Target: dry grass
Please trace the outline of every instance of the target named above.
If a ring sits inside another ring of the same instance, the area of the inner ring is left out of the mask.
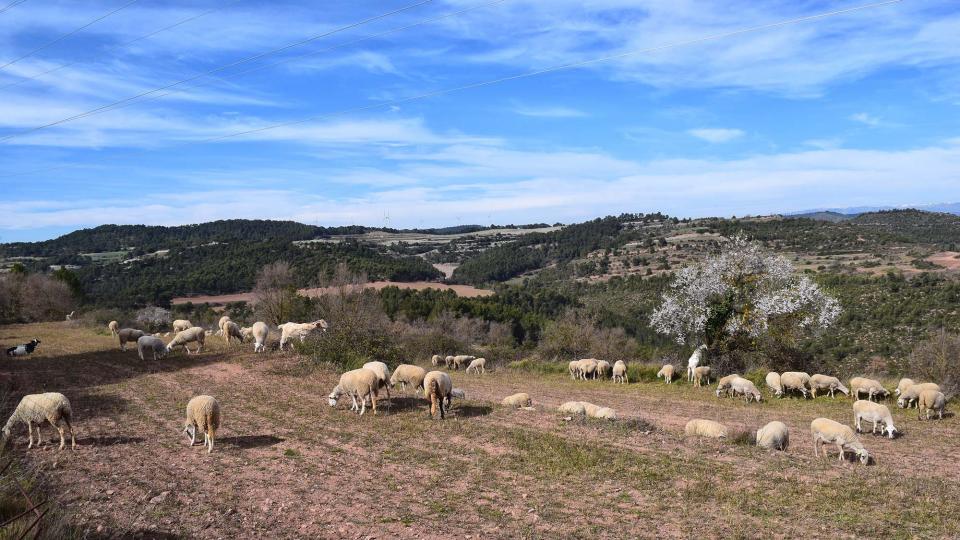
[[[76,451],[26,450],[25,429],[16,432],[14,454],[43,472],[46,484],[78,530],[125,536],[316,537],[634,538],[639,537],[960,537],[960,473],[952,458],[960,430],[954,415],[940,422],[917,421],[915,414],[893,408],[903,438],[861,437],[878,461],[871,468],[813,457],[807,429],[812,418],[824,416],[851,423],[850,400],[772,400],[750,405],[683,384],[576,382],[561,374],[521,373],[503,369],[485,376],[453,374],[455,385],[465,389],[470,400],[455,403],[448,421],[430,420],[425,400],[398,393],[381,415],[360,417],[325,403],[338,374],[322,370],[305,374],[295,357],[281,354],[252,355],[250,346],[226,348],[214,336],[209,339],[210,351],[196,357],[176,356],[143,365],[134,352],[120,353],[108,336],[65,323],[0,327],[2,343],[15,343],[37,336],[44,342],[31,358],[3,361],[16,393],[59,390],[73,399],[81,448]],[[683,438],[683,425],[692,417],[713,418],[746,433],[773,419],[784,421],[791,429],[791,448],[786,452],[769,452],[752,446]],[[214,454],[187,447],[178,433],[186,400],[198,393],[214,394],[223,406],[224,422]],[[621,421],[566,421],[552,410],[566,400],[582,400],[617,408]],[[492,404],[517,390],[531,393],[537,411],[509,410]]]

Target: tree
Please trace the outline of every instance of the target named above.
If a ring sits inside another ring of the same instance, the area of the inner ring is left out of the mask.
[[[253,292],[253,299],[258,317],[274,325],[284,323],[289,316],[297,294],[294,276],[290,264],[282,261],[265,265],[258,274]]]
[[[840,315],[840,304],[807,277],[797,272],[786,258],[766,252],[759,244],[748,241],[744,236],[736,236],[719,253],[682,269],[676,274],[668,291],[663,294],[661,304],[651,315],[651,323],[657,332],[673,337],[679,344],[702,341],[712,350],[732,350],[751,346],[761,339],[784,343],[792,343],[799,333],[816,331],[831,326]]]

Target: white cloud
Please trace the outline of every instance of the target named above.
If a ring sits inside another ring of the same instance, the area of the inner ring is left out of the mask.
[[[745,134],[742,130],[725,128],[700,128],[688,130],[689,134],[697,138],[713,143],[721,143],[728,142],[743,136]]]
[[[511,110],[515,113],[523,116],[547,118],[579,118],[589,116],[585,112],[574,108],[563,106],[528,106],[517,104]]]
[[[882,124],[881,120],[877,117],[864,112],[860,112],[862,113],[857,113],[850,116],[849,119],[853,121],[858,122],[871,127],[876,127]]]

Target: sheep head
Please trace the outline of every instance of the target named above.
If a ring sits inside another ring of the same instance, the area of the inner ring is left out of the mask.
[[[343,391],[341,386],[337,385],[328,397],[328,403],[331,407],[335,407],[337,403],[339,397],[342,395]]]

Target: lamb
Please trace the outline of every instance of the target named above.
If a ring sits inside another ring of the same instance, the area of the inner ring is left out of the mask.
[[[807,373],[801,372],[785,372],[781,374],[781,383],[784,394],[791,390],[799,392],[806,398],[808,396],[811,383],[811,378]]]
[[[598,360],[597,364],[596,377],[606,379],[611,370],[611,366],[609,362],[604,360]]]
[[[817,391],[820,390],[827,391],[832,399],[835,391],[840,391],[845,395],[849,395],[849,390],[842,384],[838,378],[820,374],[815,374],[810,379],[811,393],[813,398],[816,398]]]
[[[400,383],[402,391],[406,391],[406,386],[409,385],[416,391],[423,388],[423,383],[426,373],[422,367],[410,364],[400,364],[395,369],[390,379],[390,385],[393,387]]]
[[[584,403],[579,401],[572,401],[561,404],[558,408],[559,412],[571,415],[582,415],[586,414]]]
[[[440,419],[445,419],[445,414],[444,399],[446,399],[447,407],[449,407],[451,402],[453,389],[451,377],[446,373],[441,371],[431,371],[425,376],[424,383],[424,397],[428,398],[431,403],[430,414],[432,418],[439,408]]]
[[[608,407],[602,407],[586,402],[581,402],[584,407],[585,415],[591,418],[613,420],[617,419],[616,411]]]
[[[866,393],[868,400],[872,401],[875,397],[881,399],[886,397],[890,394],[879,381],[863,377],[854,377],[849,381],[850,385],[850,395],[855,400],[860,400],[860,393]]]
[[[288,322],[278,326],[281,331],[280,346],[280,350],[283,350],[286,343],[297,336],[302,344],[306,336],[311,332],[315,330],[319,327],[323,330],[328,329],[328,324],[322,319],[309,323],[298,323]]]
[[[207,454],[213,451],[215,435],[221,424],[221,413],[219,403],[214,397],[207,395],[199,395],[190,399],[186,407],[186,416],[183,433],[187,434],[191,440],[190,447],[195,445],[197,432],[201,430],[204,434],[204,445],[207,449]]]
[[[386,389],[387,397],[390,400],[390,382],[392,377],[390,369],[384,362],[374,361],[363,364],[362,368],[371,370],[378,376],[378,389]]]
[[[238,341],[243,342],[243,337],[240,326],[236,323],[232,321],[228,320],[224,324],[222,328],[223,335],[225,342],[229,344],[231,338],[236,338]]]
[[[912,408],[918,400],[919,396],[923,391],[928,390],[940,391],[939,385],[932,383],[922,383],[918,384],[914,384],[908,387],[901,393],[897,403],[899,408]]]
[[[770,371],[766,376],[765,381],[766,385],[774,394],[778,398],[783,396],[783,388],[781,382],[781,376],[779,373]]]
[[[783,423],[779,421],[771,421],[756,432],[756,445],[765,448],[786,451],[789,445],[789,432],[787,426]]]
[[[760,392],[753,383],[752,381],[741,377],[736,377],[731,383],[730,391],[735,395],[743,395],[748,403],[752,400],[754,400],[759,403],[763,400]]]
[[[656,376],[663,379],[667,384],[671,384],[674,374],[674,366],[671,364],[664,364],[658,372]]]
[[[153,360],[156,361],[158,357],[163,358],[167,352],[166,345],[160,338],[154,336],[147,335],[140,337],[137,341],[137,347],[139,356],[141,361],[145,361],[145,353],[152,350]]]
[[[598,360],[591,358],[587,359],[580,359],[578,365],[578,375],[581,380],[587,380],[588,376],[591,378],[596,379],[596,371],[598,363]]]
[[[568,363],[568,368],[570,375],[573,380],[577,379],[579,374],[579,370],[580,360],[573,360]]]
[[[432,366],[437,367],[439,364],[443,359],[440,355],[432,355],[431,360],[431,362]]]
[[[821,417],[811,421],[811,433],[813,438],[815,457],[819,457],[819,448],[824,444],[835,443],[839,451],[839,460],[843,461],[847,450],[854,452],[863,465],[867,465],[870,460],[870,455],[856,436],[851,428],[833,420]],[[828,455],[824,448],[824,456]]]
[[[886,431],[891,439],[894,438],[895,428],[890,411],[885,405],[866,400],[857,400],[853,405],[856,429],[858,433],[862,432],[861,421],[865,420],[869,422],[873,422],[873,428],[872,432],[876,433],[879,422],[885,426],[880,432]]]
[[[135,342],[142,336],[146,335],[145,331],[129,328],[125,328],[118,331],[117,336],[119,341],[120,351],[126,351],[126,344],[129,342]]]
[[[254,349],[255,353],[266,351],[266,342],[269,332],[269,328],[265,323],[258,321],[253,324],[251,330],[254,340]]]
[[[341,375],[339,383],[328,396],[328,403],[331,407],[335,407],[340,396],[345,394],[350,396],[352,400],[352,406],[350,410],[357,410],[361,416],[365,413],[367,398],[371,400],[374,414],[377,414],[377,407],[378,389],[380,385],[380,380],[377,373],[367,368],[362,368],[349,371]]]
[[[721,396],[721,394],[729,395],[732,383],[735,379],[740,378],[740,374],[731,374],[726,376],[719,379],[718,384],[716,391],[717,398]]]
[[[29,442],[28,449],[33,447],[33,424],[36,424],[37,438],[37,447],[42,443],[40,427],[44,422],[48,422],[57,429],[60,435],[60,451],[65,447],[64,426],[69,430],[72,448],[76,447],[75,435],[71,425],[72,415],[72,409],[69,401],[62,393],[49,392],[50,393],[24,395],[2,430],[3,435],[0,449],[4,448],[11,432],[11,428],[17,423],[23,423],[27,424]]]
[[[901,378],[895,391],[896,396],[900,396],[903,392],[907,388],[915,384],[914,380],[907,378]]]
[[[618,359],[613,367],[613,376],[614,382],[625,384],[629,384],[628,372],[627,367],[624,361]]]
[[[694,387],[702,387],[705,380],[706,384],[710,384],[711,372],[712,371],[710,366],[699,366],[694,369]]]
[[[116,337],[117,333],[119,329],[119,325],[117,321],[113,320],[109,322],[107,326],[109,331],[110,331],[112,336]]]
[[[703,419],[691,419],[685,426],[685,434],[688,436],[695,436],[713,438],[726,438],[728,431],[724,425],[714,421]]]
[[[485,367],[486,358],[477,358],[470,362],[470,363],[466,370],[467,374],[471,372],[471,370],[479,374],[486,372]]]
[[[197,354],[202,351],[206,335],[202,327],[192,327],[178,332],[174,338],[167,345],[166,349],[167,353],[172,352],[177,346],[183,346],[188,354]],[[186,344],[197,341],[197,350],[192,352]]]
[[[687,375],[688,373],[688,382],[692,382],[694,378],[694,371],[696,367],[698,367],[702,359],[702,355],[707,349],[706,344],[699,346],[694,352],[688,360]]]
[[[531,407],[532,401],[528,393],[517,393],[506,397],[502,401],[502,405],[513,408]]]
[[[192,323],[188,320],[184,320],[180,319],[182,320],[177,320],[173,321],[172,326],[172,332],[177,333],[182,332],[180,331],[186,330],[193,327]]]
[[[457,355],[453,357],[453,362],[452,362],[454,370],[459,370],[461,366],[468,362],[471,362],[477,358],[471,355]]]
[[[942,420],[946,402],[945,395],[941,392],[936,390],[928,389],[920,393],[918,399],[918,420],[922,418],[921,413],[926,410],[926,419],[930,421],[930,413],[935,410],[938,414],[938,418]]]

